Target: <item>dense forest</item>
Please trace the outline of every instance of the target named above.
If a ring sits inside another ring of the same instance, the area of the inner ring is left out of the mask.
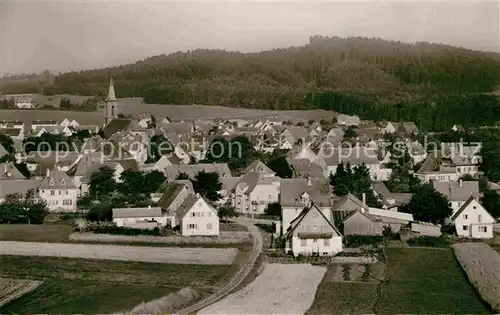
[[[351,37],[347,38],[312,36],[304,46],[253,53],[244,53],[219,50],[196,50],[156,56],[132,64],[108,68],[66,73],[56,76],[51,85],[44,84],[42,93],[55,94],[105,95],[109,77],[114,77],[118,97],[142,97],[146,103],[175,104],[200,104],[272,109],[306,109],[319,108],[360,115],[364,118],[378,120],[412,120],[425,130],[444,130],[455,124],[472,125],[494,124],[500,113],[500,100],[492,93],[500,84],[500,54],[475,51],[446,45],[421,42],[412,44],[373,38]],[[0,88],[7,93],[9,88],[8,83]]]

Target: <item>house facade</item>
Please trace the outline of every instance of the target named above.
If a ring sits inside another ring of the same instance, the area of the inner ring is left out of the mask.
[[[468,201],[451,217],[451,219],[455,226],[456,230],[458,236],[482,239],[486,239],[493,238],[493,225],[496,221],[474,197],[470,197]]]
[[[152,229],[156,227],[162,227],[166,225],[166,217],[163,216],[161,207],[148,207],[146,208],[113,208],[112,211],[113,221],[116,226],[123,227],[139,229]]]
[[[184,236],[219,236],[219,218],[216,210],[201,197],[198,195],[190,194],[176,212],[180,227],[181,233]]]
[[[234,195],[232,203],[238,213],[253,215],[258,214],[263,214],[268,204],[278,202],[279,198],[280,180],[279,178],[265,172],[250,172],[245,174],[236,185],[234,189]]]
[[[41,182],[39,189],[39,197],[46,201],[47,206],[51,212],[75,212],[77,209],[76,204],[77,198],[79,195],[79,190],[70,177],[66,173],[66,172],[55,169],[51,171],[47,171],[47,175]]]
[[[307,256],[316,254],[322,256],[333,256],[343,250],[343,238],[340,232],[324,215],[320,209],[313,204],[308,208],[304,209],[300,215],[296,219],[292,221],[290,229],[285,235],[286,243],[286,251],[292,251],[294,256],[303,255]]]

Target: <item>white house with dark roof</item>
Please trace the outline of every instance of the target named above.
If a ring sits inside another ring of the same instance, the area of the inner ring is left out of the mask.
[[[455,212],[451,219],[455,226],[456,230],[458,236],[482,239],[488,238],[493,238],[493,224],[495,223],[495,219],[489,213],[477,200],[477,199],[471,196],[460,208],[459,210]]]
[[[333,256],[343,250],[343,237],[340,232],[322,212],[316,205],[312,204],[306,208],[291,222],[289,231],[285,234],[286,244],[286,251],[292,251],[294,256],[303,255],[312,255],[317,254],[321,256]]]
[[[70,120],[66,118],[60,123],[61,128],[62,127],[67,127],[78,128],[80,126],[78,122],[77,121],[73,119],[74,120]]]
[[[166,226],[166,219],[163,215],[162,209],[159,207],[147,207],[143,208],[113,208],[112,211],[113,222],[114,222],[116,226],[123,227],[139,229],[152,229],[156,227],[161,227]]]
[[[280,199],[279,201],[282,207],[282,221],[281,225],[283,230],[283,234],[285,234],[290,226],[291,222],[297,217],[298,217],[302,210],[314,203],[330,221],[332,216],[331,211],[333,203],[333,195],[331,187],[327,179],[319,178],[292,178],[290,179],[281,179],[280,186]]]
[[[477,199],[481,198],[480,197],[479,186],[478,181],[467,181],[459,180],[455,182],[436,182],[438,181],[432,183],[434,189],[446,197],[449,202],[452,209],[454,214],[468,201],[471,196]]]
[[[199,195],[190,194],[176,211],[176,218],[179,223],[181,234],[184,236],[219,236],[219,219],[216,208],[215,209]]]
[[[76,212],[76,203],[79,192],[78,187],[74,184],[72,179],[64,171],[56,170],[52,171],[47,171],[47,175],[41,182],[39,189],[39,194],[40,198],[44,199],[50,211],[55,212]]]
[[[361,122],[359,117],[357,116],[352,116],[344,114],[341,114],[336,117],[337,121],[337,124],[341,126],[358,126],[360,123]]]

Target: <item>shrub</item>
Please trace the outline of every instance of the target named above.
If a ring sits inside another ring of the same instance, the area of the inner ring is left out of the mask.
[[[79,227],[75,228],[76,231],[81,232],[90,232],[98,234],[103,234],[126,235],[151,235],[155,236],[162,235],[162,231],[157,227],[150,229],[140,229],[124,227],[119,227],[112,223],[101,223],[90,222],[84,227]]]
[[[450,241],[446,238],[442,236],[437,237],[429,236],[420,236],[418,237],[409,239],[407,243],[411,246],[432,247],[446,247],[450,245]]]
[[[360,247],[364,245],[371,245],[375,246],[382,243],[384,238],[383,236],[361,235],[350,235],[346,236],[346,246],[349,247]]]

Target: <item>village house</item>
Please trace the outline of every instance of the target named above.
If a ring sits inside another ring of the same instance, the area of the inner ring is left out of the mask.
[[[52,171],[47,171],[47,175],[41,182],[39,189],[39,197],[46,201],[47,206],[51,212],[76,212],[76,202],[79,194],[79,190],[70,177],[63,171],[57,170]]]
[[[460,176],[456,172],[454,169],[450,170],[442,167],[439,160],[433,156],[428,156],[426,160],[424,160],[421,166],[414,174],[422,183],[429,183],[433,181],[449,182],[453,182],[458,180]]]
[[[342,222],[341,229],[344,236],[355,235],[362,235],[381,236],[383,232],[383,228],[381,222],[381,220],[371,215],[362,208],[352,212],[344,218],[344,221]]]
[[[481,144],[471,145],[464,146],[466,145],[455,143],[442,143],[441,154],[442,152],[441,166],[445,171],[455,172],[460,177],[467,174],[473,176],[477,175],[479,170],[479,165],[481,161],[481,158],[479,154],[481,148]]]
[[[480,199],[479,185],[477,181],[464,181],[460,179],[455,182],[442,182],[436,181],[432,182],[434,189],[446,197],[449,202],[452,209],[453,209],[453,213],[457,212],[461,207],[464,204],[468,201],[471,196],[477,199]]]
[[[400,122],[398,127],[397,132],[400,133],[409,135],[413,134],[417,134],[419,133],[419,129],[418,128],[414,122]]]
[[[341,126],[358,126],[360,123],[360,118],[357,116],[351,116],[343,114],[341,114],[337,116],[337,124]]]
[[[396,200],[392,194],[388,189],[383,182],[373,182],[372,185],[372,190],[375,196],[377,197],[378,201],[382,203],[382,208],[388,210],[386,209],[390,209],[392,210],[397,211],[398,203],[397,205]]]
[[[408,152],[412,160],[413,165],[419,164],[420,163],[424,161],[427,157],[427,153],[425,149],[421,143],[417,141],[412,141],[414,142],[407,142],[407,146]]]
[[[166,226],[166,219],[163,215],[162,209],[159,207],[149,207],[143,208],[112,208],[112,215],[113,221],[117,227],[122,227],[140,229],[149,229],[160,228]]]
[[[451,218],[451,221],[454,223],[456,230],[458,236],[482,239],[487,238],[493,238],[493,225],[496,221],[477,200],[477,199],[471,196]]]
[[[398,129],[398,124],[393,122],[383,122],[380,127],[380,132],[383,134],[391,134],[396,133],[396,132]]]
[[[220,205],[223,205],[227,203],[227,202],[232,203],[232,201],[234,197],[234,190],[241,178],[241,176],[237,176],[239,177],[224,177],[220,178],[220,181],[222,186],[220,192],[219,190],[219,194],[221,198],[216,202]]]
[[[303,255],[311,255],[316,254],[322,256],[333,256],[343,250],[343,237],[339,230],[335,227],[316,205],[312,204],[309,207],[304,209],[290,224],[290,228],[284,237],[286,240],[286,251],[292,251],[294,256]]]
[[[279,201],[282,207],[282,219],[281,224],[283,231],[282,235],[286,233],[292,221],[299,216],[303,209],[310,206],[313,203],[321,210],[325,217],[331,220],[332,216],[331,212],[333,193],[328,180],[321,178],[293,178],[289,179],[282,179],[280,185],[280,199]]]
[[[310,142],[311,138],[308,131],[305,127],[301,126],[290,126],[285,129],[281,134],[281,138],[280,138],[284,143],[285,141],[290,144],[295,145],[299,140],[303,142],[303,143],[307,143]]]
[[[79,123],[75,120],[70,120],[66,118],[60,123],[61,128],[62,127],[70,127],[75,128],[75,129],[79,127]]]
[[[340,225],[348,215],[357,210],[363,209],[366,213],[370,207],[367,206],[365,201],[360,201],[357,197],[350,193],[346,195],[341,197],[340,199],[334,200],[334,205],[332,208],[332,221],[335,226],[340,226]],[[364,194],[363,197],[366,198]]]
[[[190,194],[184,201],[176,211],[176,218],[179,223],[180,229],[182,236],[219,236],[219,218],[217,212],[205,199],[198,195]]]
[[[279,198],[280,178],[266,172],[249,172],[241,177],[234,189],[234,193],[232,197],[232,204],[237,212],[244,214],[248,214],[252,215],[259,214],[263,214],[268,204],[278,202]]]

